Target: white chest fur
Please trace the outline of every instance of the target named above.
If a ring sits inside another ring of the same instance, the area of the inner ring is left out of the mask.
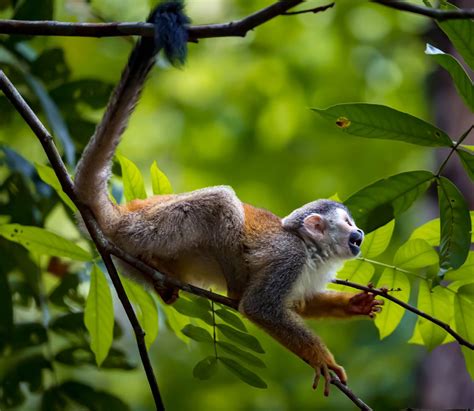
[[[322,263],[316,263],[308,256],[302,271],[299,277],[294,284],[290,294],[290,300],[295,301],[300,301],[326,289],[326,285],[336,277],[336,273],[344,262],[339,260]]]

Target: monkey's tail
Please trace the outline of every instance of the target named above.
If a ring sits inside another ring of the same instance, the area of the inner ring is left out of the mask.
[[[168,1],[159,5],[150,15],[147,21],[155,25],[155,37],[142,37],[135,46],[131,54],[118,84],[110,97],[106,110],[101,121],[97,127],[93,136],[86,147],[76,168],[75,183],[76,194],[80,200],[91,208],[103,229],[119,217],[118,210],[109,198],[107,185],[111,172],[111,162],[117,146],[126,127],[130,116],[140,96],[146,78],[154,63],[159,50],[163,50],[169,61],[174,65],[184,64],[187,51],[187,25],[190,21],[183,12],[183,3],[179,1]]]

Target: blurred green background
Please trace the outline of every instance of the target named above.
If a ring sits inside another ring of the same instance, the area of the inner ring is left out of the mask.
[[[256,29],[245,37],[202,40],[197,44],[190,44],[188,62],[182,70],[171,69],[163,60],[153,72],[118,150],[138,164],[146,176],[153,160],[167,174],[178,193],[216,184],[230,184],[243,201],[269,209],[282,217],[306,202],[338,193],[342,199],[373,181],[399,172],[417,169],[434,169],[436,161],[433,150],[403,143],[363,139],[339,133],[311,111],[310,107],[324,108],[337,103],[360,101],[387,105],[434,122],[433,107],[430,103],[429,78],[436,67],[424,54],[425,43],[434,27],[428,19],[394,11],[363,1],[339,0],[334,8],[317,15],[282,16]],[[165,403],[170,410],[261,410],[352,409],[353,405],[334,386],[329,399],[311,390],[313,375],[311,369],[264,334],[254,329],[265,349],[267,369],[260,373],[268,385],[268,390],[259,390],[245,385],[222,368],[217,378],[204,382],[193,379],[192,368],[206,353],[192,342],[187,346],[168,331],[162,320],[159,335],[152,348],[152,359]],[[414,317],[407,314],[402,325],[387,340],[379,341],[376,329],[369,321],[324,321],[311,323],[347,371],[351,388],[375,409],[395,409],[418,405],[417,374],[427,350],[406,343],[412,333]],[[128,38],[94,38],[38,37],[27,42],[33,52],[40,53],[47,48],[63,48],[71,80],[91,78],[116,83],[132,46]],[[150,6],[147,0],[115,0],[69,1],[55,1],[54,18],[63,21],[132,21],[145,19]],[[150,393],[142,368],[130,372],[77,370],[77,378],[115,393],[138,410],[153,410]],[[228,21],[242,17],[271,2],[267,1],[223,0],[187,0],[187,10],[194,24]],[[42,148],[19,116],[12,115],[7,123],[0,112],[0,139],[32,162],[47,163]],[[432,217],[427,200],[405,215],[397,225],[395,242],[404,240],[412,229]],[[77,234],[58,207],[48,218],[46,226],[71,238],[77,238]],[[133,337],[120,306],[116,304],[116,314],[128,333],[122,344],[127,347],[131,361],[140,362]],[[103,110],[80,105],[79,109],[89,121],[97,122]],[[76,141],[86,142],[89,135],[81,130],[69,130]],[[71,369],[59,366],[56,371],[64,378],[71,375]],[[12,11],[8,7],[0,12],[0,17],[8,18]],[[316,6],[324,2],[309,1],[304,7]],[[33,396],[25,410],[35,404]]]

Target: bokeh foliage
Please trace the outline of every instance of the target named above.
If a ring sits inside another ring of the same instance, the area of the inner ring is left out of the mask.
[[[395,141],[364,139],[373,131],[355,131],[354,107],[334,105],[352,101],[382,104],[429,121],[426,80],[436,61],[452,74],[459,94],[471,108],[473,92],[453,58],[429,48],[430,57],[424,54],[425,43],[419,38],[431,24],[425,19],[397,13],[360,1],[339,1],[336,8],[322,14],[281,17],[251,32],[247,38],[206,40],[190,47],[189,62],[183,70],[171,70],[164,60],[153,73],[120,147],[113,192],[117,199],[145,198],[148,185],[155,194],[172,191],[164,172],[179,192],[216,184],[231,184],[243,201],[271,209],[281,216],[305,202],[335,194],[353,202],[356,217],[369,219],[357,209],[371,210],[378,219],[364,245],[364,259],[347,262],[339,278],[403,288],[396,296],[440,317],[472,342],[472,251],[466,259],[466,240],[455,249],[440,240],[468,232],[465,209],[461,203],[461,222],[439,230],[440,223],[419,212],[429,206],[422,189],[393,205],[389,212],[380,213],[380,193],[351,195],[376,181],[406,171],[425,169],[435,172],[432,149]],[[4,97],[0,95],[1,183],[0,270],[1,350],[2,407],[23,403],[25,408],[38,404],[41,392],[44,410],[78,403],[93,410],[113,403],[116,409],[151,409],[150,397],[132,339],[118,306],[115,311],[119,321],[103,327],[91,316],[102,303],[109,311],[113,300],[104,293],[105,279],[100,266],[75,262],[89,259],[93,251],[72,224],[72,205],[65,200],[39,146]],[[220,308],[187,296],[173,308],[162,306],[134,283],[126,282],[126,290],[147,332],[161,389],[169,409],[293,409],[321,407],[339,409],[349,404],[335,389],[328,400],[310,390],[313,372],[259,331]],[[94,128],[132,44],[126,39],[34,38],[0,36],[0,64],[53,133],[71,170]],[[349,373],[351,387],[374,408],[402,408],[416,401],[414,381],[417,360],[424,352],[406,344],[406,340],[432,348],[451,339],[429,322],[406,317],[402,308],[388,304],[375,323],[384,342],[378,341],[376,328],[368,322],[322,322],[315,327]],[[143,20],[149,7],[145,0],[73,2],[45,0],[35,1],[0,2],[1,18],[79,20]],[[188,2],[189,15],[198,23],[235,19],[267,3],[238,1]],[[449,200],[459,194],[449,181],[437,179],[444,219],[458,222]],[[335,116],[335,121],[324,122],[307,107],[328,107],[348,110]],[[450,145],[458,136],[449,136],[432,128],[432,146]],[[217,322],[217,349],[240,360],[215,361],[212,334]],[[426,189],[434,173],[409,174]],[[460,151],[468,172],[472,173],[472,155],[467,147]],[[380,116],[390,124],[400,124],[394,112]],[[391,186],[402,193],[408,181],[404,177]],[[440,274],[451,283],[449,291],[439,285]],[[410,128],[423,136],[425,125],[417,123]],[[44,227],[68,240],[59,240],[37,227]],[[268,385],[268,390],[258,390],[241,383],[238,378],[254,386]],[[443,28],[448,34],[457,30],[452,21]],[[364,121],[374,117],[357,107]],[[472,353],[465,354],[472,374]],[[265,351],[264,362],[253,351]],[[395,266],[387,269],[372,259]],[[255,376],[239,368],[243,363]],[[356,136],[343,135],[340,128]],[[43,244],[55,244],[45,251]]]

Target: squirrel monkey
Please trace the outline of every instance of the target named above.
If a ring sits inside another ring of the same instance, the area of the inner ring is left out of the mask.
[[[165,274],[186,282],[205,287],[212,285],[225,287],[229,297],[238,299],[240,312],[313,367],[316,373],[314,389],[321,375],[325,378],[325,396],[329,393],[330,370],[334,371],[343,383],[347,382],[346,373],[320,339],[305,326],[301,317],[347,317],[360,315],[372,317],[381,310],[381,302],[368,293],[353,294],[325,290],[326,284],[331,281],[344,261],[358,255],[364,234],[355,224],[347,208],[342,204],[328,200],[317,200],[301,207],[282,219],[268,211],[241,202],[230,187],[218,186],[176,195],[159,195],[143,200],[135,200],[125,205],[117,205],[110,200],[107,188],[113,155],[130,116],[139,98],[143,85],[159,51],[163,49],[169,60],[175,64],[183,63],[186,53],[188,18],[183,14],[181,2],[162,3],[150,16],[148,22],[154,23],[156,34],[154,38],[142,37],[134,48],[120,80],[111,97],[102,120],[82,155],[75,175],[75,188],[78,198],[91,209],[105,235],[118,246]],[[153,286],[152,280],[123,262],[123,270],[135,280]],[[178,289],[156,289],[166,303],[172,303],[178,296]]]

